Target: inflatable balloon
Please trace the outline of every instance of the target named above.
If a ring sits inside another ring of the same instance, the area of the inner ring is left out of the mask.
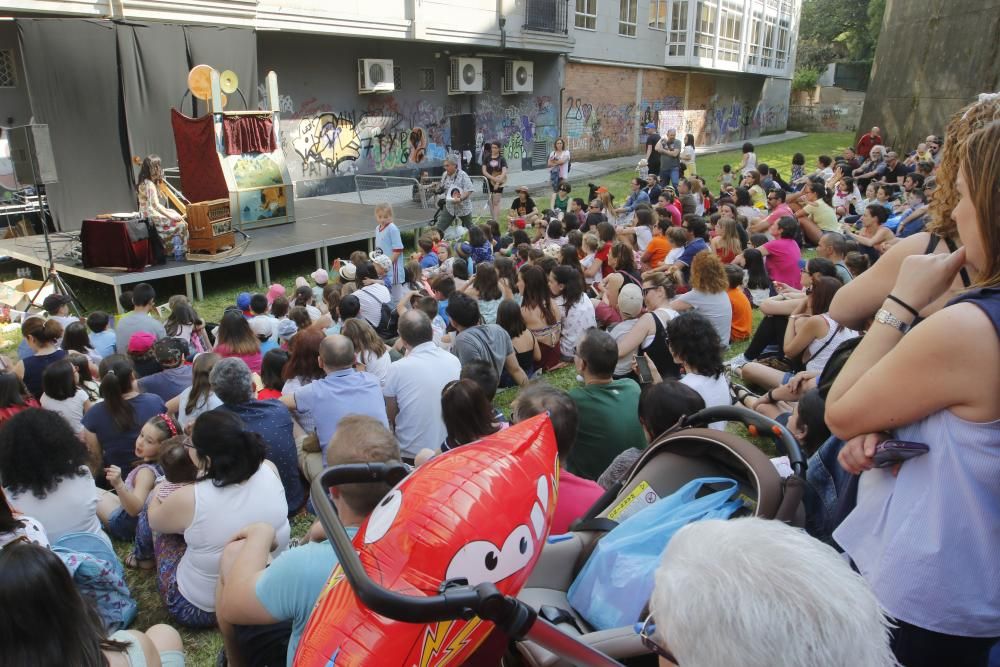
[[[504,595],[516,595],[526,581],[545,543],[556,501],[559,464],[554,434],[548,416],[542,414],[491,436],[437,456],[401,481],[382,501],[356,533],[353,544],[369,577],[378,585],[405,595],[434,596],[446,580],[465,579],[470,586],[492,581]],[[339,566],[332,573],[303,634],[294,664],[302,667],[370,666],[391,667],[437,667],[462,664],[489,634],[494,625],[478,618],[417,625],[395,621],[376,614],[360,604]]]

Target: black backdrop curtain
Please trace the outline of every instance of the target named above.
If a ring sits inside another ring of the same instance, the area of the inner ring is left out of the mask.
[[[230,68],[239,76],[239,86],[251,109],[257,105],[257,77],[256,34],[249,29],[153,24],[131,24],[75,19],[16,19],[34,120],[49,125],[60,183],[49,186],[50,207],[62,230],[79,229],[82,220],[103,212],[130,211],[138,208],[133,185],[138,169],[132,166],[132,156],[160,155],[166,168],[176,166],[176,153],[170,121],[170,108],[176,106],[186,113],[195,113],[189,94],[181,107],[187,87],[187,73],[194,64],[208,64],[221,72]],[[232,94],[227,109],[243,109],[242,98],[236,93]],[[206,113],[205,103],[198,103],[196,114]]]
[[[49,205],[58,225],[64,230],[79,229],[82,220],[100,212],[131,211],[137,208],[126,157],[114,23],[74,19],[17,19],[17,25],[21,52],[27,79],[29,98],[35,122],[48,124],[59,182],[48,186]]]

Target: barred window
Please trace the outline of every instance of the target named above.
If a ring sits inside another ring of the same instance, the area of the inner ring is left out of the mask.
[[[17,77],[16,64],[13,51],[9,49],[0,50],[0,88],[12,88],[17,86]]]

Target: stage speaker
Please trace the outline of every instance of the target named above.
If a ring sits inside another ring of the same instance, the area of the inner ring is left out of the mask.
[[[475,151],[475,146],[476,132],[475,119],[474,114],[462,114],[450,116],[451,145],[453,151]]]
[[[58,182],[48,125],[44,124],[30,124],[11,128],[6,131],[16,180],[22,186],[33,186]]]

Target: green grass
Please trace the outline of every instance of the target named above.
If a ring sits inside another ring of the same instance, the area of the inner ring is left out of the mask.
[[[206,299],[195,304],[202,318],[217,322],[226,306],[235,302],[235,295],[242,291],[257,291],[252,263],[204,273],[203,277]],[[802,151],[810,165],[819,154],[834,154],[851,143],[852,135],[848,133],[810,135],[804,138],[758,147],[758,160],[774,166],[786,177],[790,172],[791,156]],[[126,578],[133,595],[139,604],[139,616],[133,627],[143,629],[158,623],[172,624],[156,588],[154,572],[127,569]],[[187,653],[187,664],[197,667],[213,665],[222,643],[218,632],[189,630],[179,627]],[[272,281],[282,283],[291,293],[296,275],[308,275],[314,268],[314,253],[306,252],[270,260]],[[65,279],[89,310],[116,311],[111,288],[66,276]],[[698,168],[714,192],[719,188],[715,179],[723,164],[739,165],[740,152],[731,152],[699,156]],[[593,180],[608,187],[622,201],[629,191],[628,182],[636,173],[628,168]],[[577,385],[575,370],[571,367],[545,374],[545,379],[555,386],[567,390]],[[152,281],[163,304],[171,294],[185,292],[182,277]],[[496,405],[509,415],[516,389],[500,391],[496,398]],[[298,537],[305,533],[314,517],[301,514],[292,523],[292,535]],[[751,439],[743,427],[731,426],[733,432],[755,443],[770,455],[774,455],[773,446],[767,440]],[[17,261],[0,266],[0,280],[15,279],[16,269],[24,265]],[[346,258],[353,250],[366,248],[364,242],[337,247],[330,257]],[[10,353],[20,340],[20,332],[16,330],[0,334]],[[116,551],[122,559],[131,551],[131,543],[115,542]],[[729,357],[741,353],[748,343],[744,342],[731,345]],[[586,181],[574,182],[574,191],[586,191]],[[754,311],[754,327],[760,322],[761,314]],[[412,246],[412,234],[403,237]]]

